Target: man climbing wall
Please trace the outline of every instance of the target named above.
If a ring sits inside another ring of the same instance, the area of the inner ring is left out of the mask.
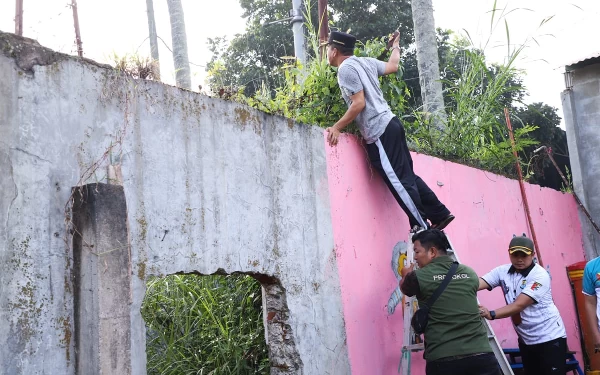
[[[392,112],[384,98],[377,77],[397,72],[400,59],[399,33],[394,34],[392,44],[392,53],[387,63],[373,58],[355,57],[353,54],[356,38],[350,34],[332,31],[327,42],[327,58],[330,65],[338,68],[338,82],[348,109],[342,118],[332,126],[326,129],[328,142],[332,146],[337,145],[341,131],[353,121],[356,122],[365,141],[370,162],[381,175],[395,198],[409,218],[411,228],[417,227],[428,228],[427,219],[431,221],[431,228],[443,229],[455,218],[421,178],[414,173],[412,159],[406,141],[405,131],[400,120]]]

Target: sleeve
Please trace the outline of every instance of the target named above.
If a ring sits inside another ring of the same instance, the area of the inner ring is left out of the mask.
[[[534,301],[539,302],[542,298],[550,289],[550,278],[546,270],[538,272],[532,277],[527,277],[527,283],[525,287],[521,293],[525,294],[532,298]]]
[[[490,287],[489,290],[490,290],[500,285],[502,279],[500,269],[502,268],[501,266],[493,269],[489,272],[481,277]]]
[[[416,295],[419,291],[419,285],[417,276],[415,271],[411,272],[405,276],[401,286],[401,290],[406,296],[411,297]]]
[[[363,90],[363,86],[358,72],[355,67],[348,65],[344,65],[338,72],[338,80],[340,88],[344,93],[345,95],[349,97]]]
[[[373,58],[368,58],[371,64],[373,64],[376,68],[378,76],[383,76],[385,72],[386,64],[386,63],[380,60]]]
[[[582,293],[591,296],[597,295],[595,293],[595,286],[596,278],[594,270],[593,271],[595,262],[588,262],[584,268],[583,279],[583,284]]]

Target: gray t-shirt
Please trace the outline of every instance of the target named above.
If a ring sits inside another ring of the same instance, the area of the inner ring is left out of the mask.
[[[357,57],[353,56],[343,61],[338,70],[338,83],[341,89],[342,95],[348,106],[351,104],[350,96],[364,90],[365,102],[365,107],[355,120],[363,137],[368,144],[375,142],[384,132],[389,122],[394,116],[381,91],[378,77],[384,74],[386,64],[383,62],[374,58]]]

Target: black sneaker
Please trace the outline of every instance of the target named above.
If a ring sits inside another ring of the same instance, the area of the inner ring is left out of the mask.
[[[450,213],[447,217],[438,223],[432,225],[432,229],[435,229],[442,230],[448,226],[455,218],[455,216],[451,214]]]

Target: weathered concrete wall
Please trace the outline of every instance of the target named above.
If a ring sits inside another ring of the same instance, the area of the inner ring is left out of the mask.
[[[403,341],[403,323],[401,306],[397,307],[393,315],[388,315],[387,303],[398,282],[391,267],[393,246],[399,241],[408,241],[408,220],[375,170],[371,172],[362,147],[353,136],[344,136],[337,147],[328,149],[327,156],[336,253],[341,281],[349,353],[353,375],[393,374],[397,372]],[[472,267],[480,276],[499,265],[509,263],[508,244],[513,234],[528,233],[518,182],[486,172],[423,155],[413,154],[416,171],[457,217],[447,230],[462,262]],[[565,266],[584,260],[581,230],[573,197],[554,190],[526,184],[526,191],[544,264],[551,272],[553,297],[560,311],[567,330],[569,349],[577,351],[578,359],[582,363],[577,317]],[[509,318],[491,322],[503,347],[517,348],[517,338]],[[500,290],[479,292],[481,303],[492,309],[506,305]],[[425,374],[425,367],[421,352],[412,355],[412,373]]]
[[[576,193],[588,210],[596,223],[600,226],[600,163],[600,64],[597,63],[573,70],[570,74],[572,81],[572,88],[566,90],[561,94],[572,172],[573,185]],[[600,235],[594,229],[584,214],[580,212],[580,218],[584,235],[584,242],[587,259],[592,259],[600,255]]]
[[[281,352],[272,373],[325,374],[348,374],[349,368],[339,280],[333,242],[325,152],[321,130],[250,110],[246,107],[151,82],[131,80],[99,65],[52,53],[28,40],[0,33],[0,172],[0,313],[0,374],[75,374],[73,322],[74,317],[70,223],[70,187],[86,183],[107,181],[107,164],[120,165],[126,201],[131,251],[132,278],[130,312],[132,374],[145,374],[145,336],[140,310],[148,276],[187,272],[244,272],[271,276],[284,295],[288,310],[266,317],[279,325],[285,340],[292,340],[298,354]]]

